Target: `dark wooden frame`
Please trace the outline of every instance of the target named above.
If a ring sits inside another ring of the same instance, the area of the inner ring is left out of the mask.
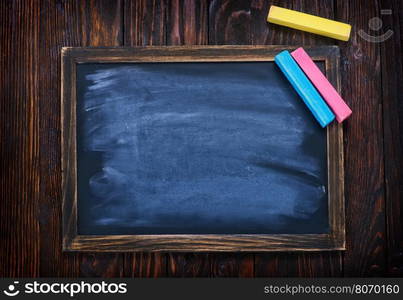
[[[68,251],[118,252],[131,251],[179,251],[183,252],[222,251],[304,251],[345,250],[345,217],[344,194],[343,131],[341,123],[333,122],[327,129],[328,185],[329,216],[330,234],[205,234],[201,235],[181,234],[157,235],[77,235],[77,192],[76,137],[76,64],[92,62],[107,63],[140,62],[212,62],[235,61],[273,61],[276,54],[283,50],[293,50],[293,47],[283,46],[187,46],[185,47],[148,47],[126,48],[74,48],[66,47],[62,49],[61,95],[62,163],[63,219],[63,250]],[[328,79],[340,92],[340,78],[339,73],[340,55],[338,46],[324,46],[322,47],[305,48],[312,58],[316,61],[324,61]]]

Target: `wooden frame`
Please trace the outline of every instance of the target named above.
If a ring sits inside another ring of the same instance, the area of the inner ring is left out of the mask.
[[[344,170],[343,161],[343,134],[342,125],[335,122],[327,127],[328,181],[329,220],[330,234],[231,234],[221,235],[215,234],[193,235],[186,234],[152,235],[77,235],[77,193],[76,136],[76,64],[90,62],[111,63],[134,62],[211,62],[234,61],[273,61],[276,54],[285,49],[292,50],[296,48],[284,46],[187,46],[185,47],[149,47],[127,48],[74,48],[66,47],[62,49],[61,96],[62,164],[63,218],[63,251],[172,251],[191,252],[212,251],[304,251],[345,250]],[[338,46],[325,46],[305,49],[315,61],[325,61],[326,74],[331,83],[340,91],[339,63],[340,57]]]

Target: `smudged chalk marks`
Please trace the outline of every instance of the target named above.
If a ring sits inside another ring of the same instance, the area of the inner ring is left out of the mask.
[[[252,63],[180,63],[158,64],[82,64],[78,66],[78,103],[77,107],[79,234],[229,233],[322,233],[328,231],[326,158],[326,134],[317,124],[298,97],[271,62]]]

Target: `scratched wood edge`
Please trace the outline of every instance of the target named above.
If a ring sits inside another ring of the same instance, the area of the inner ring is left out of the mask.
[[[67,246],[69,251],[90,251],[113,252],[139,251],[162,252],[255,252],[278,251],[323,251],[344,250],[341,240],[337,240],[331,234],[299,234],[285,235],[281,234],[275,235],[253,235],[255,234],[223,235],[214,234],[208,235],[179,235],[173,234],[171,235],[78,235],[72,238],[70,243]]]
[[[362,38],[358,34],[359,29],[367,30],[368,26],[368,20],[379,15],[379,1],[340,1],[336,2],[335,16],[341,21],[352,24],[352,34],[350,42],[337,42],[342,52],[342,81],[343,97],[350,103],[353,113],[350,119],[345,122],[345,162],[346,176],[346,223],[347,229],[346,242],[348,250],[343,254],[343,276],[349,277],[356,276],[364,277],[385,275],[386,265],[386,258],[388,254],[386,225],[384,164],[385,154],[383,145],[384,141],[382,106],[381,61],[379,44],[369,42]]]
[[[66,53],[66,49],[62,47],[61,58],[61,142],[62,186],[62,212],[63,250],[68,249],[72,241],[77,234],[77,197],[76,178],[77,174],[76,169],[76,113],[75,109],[76,99],[76,87],[75,82],[76,78],[75,65],[73,58]]]
[[[342,126],[335,123],[328,127],[328,150],[329,216],[330,234],[238,234],[172,235],[77,235],[77,191],[76,180],[77,176],[76,155],[76,64],[92,62],[104,63],[115,62],[159,62],[218,61],[273,61],[275,56],[279,51],[296,49],[295,47],[283,46],[185,46],[147,47],[123,47],[81,48],[63,47],[62,52],[62,93],[61,97],[62,105],[61,127],[62,131],[62,180],[63,202],[63,251],[119,252],[131,251],[210,252],[258,252],[281,251],[312,251],[345,250],[344,184],[343,163],[343,149]],[[306,47],[313,60],[325,61],[327,70],[332,81],[340,88],[338,67],[339,51],[337,46]]]
[[[0,277],[40,277],[40,242],[39,238],[41,223],[37,213],[40,207],[40,190],[41,178],[39,158],[40,154],[40,121],[41,117],[38,107],[40,101],[39,86],[40,63],[38,59],[40,44],[38,40],[40,29],[37,21],[41,13],[35,1],[1,1],[0,6],[0,91],[0,202]]]

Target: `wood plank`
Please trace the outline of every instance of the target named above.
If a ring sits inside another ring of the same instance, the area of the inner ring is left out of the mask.
[[[0,245],[0,277],[39,277],[39,257],[40,253],[39,226],[37,215],[40,196],[39,149],[39,116],[38,73],[39,63],[37,59],[39,48],[38,42],[40,11],[36,1],[0,1],[0,46],[1,52],[0,67],[0,158],[0,199],[1,240]]]
[[[208,0],[169,0],[167,3],[167,45],[208,45]]]
[[[62,200],[61,191],[61,180],[60,147],[54,146],[60,144],[60,55],[61,47],[65,45],[75,46],[80,45],[78,33],[73,25],[78,22],[76,14],[78,10],[77,2],[61,3],[48,0],[41,3],[40,37],[39,42],[42,46],[39,55],[39,61],[41,62],[39,78],[41,83],[39,89],[40,100],[39,107],[41,116],[40,121],[40,147],[41,157],[40,161],[41,181],[40,190],[41,194],[39,212],[41,251],[40,262],[40,274],[45,277],[62,276],[79,277],[79,255],[62,253],[62,238],[60,234],[61,224],[61,204]]]
[[[124,270],[123,277],[152,277],[154,278],[167,276],[167,270],[166,261],[167,259],[165,254],[157,253],[152,253],[141,252],[137,253],[124,253]]]
[[[245,278],[254,276],[254,255],[252,254],[230,253],[225,254],[211,254],[211,277],[240,277]]]
[[[385,14],[380,16],[383,22],[383,30],[377,34],[384,34],[389,30],[393,30],[393,36],[381,44],[382,85],[383,117],[384,141],[386,198],[387,236],[388,247],[387,252],[387,274],[390,276],[397,276],[401,277],[403,273],[403,202],[403,160],[402,156],[403,150],[403,81],[400,79],[403,77],[402,42],[401,38],[403,29],[398,21],[402,22],[403,16],[403,5],[401,1],[394,0],[381,1],[379,9],[390,9],[393,13],[390,15]]]
[[[264,263],[261,263],[261,256],[255,256],[260,261],[256,263],[256,269],[255,273],[257,277],[307,277],[311,278],[320,277],[338,277],[342,276],[342,255],[334,252],[319,252],[314,254],[308,253],[299,254],[295,253],[283,253],[279,254],[274,257],[265,257]]]
[[[162,1],[154,0],[150,1],[144,0],[125,0],[124,13],[124,29],[125,33],[124,40],[124,45],[127,46],[166,45],[166,0],[160,0]]]
[[[344,241],[339,236],[340,234],[337,228],[335,234],[296,234],[292,235],[276,234],[258,235],[260,234],[241,234],[219,235],[215,234],[195,235],[178,234],[144,235],[79,235],[71,237],[69,234],[65,237],[68,242],[64,247],[69,251],[94,252],[121,252],[134,251],[138,252],[142,251],[159,252],[164,251],[171,252],[207,252],[211,251],[220,252],[269,252],[292,251],[301,251],[308,252],[344,250]]]
[[[79,17],[78,23],[80,34],[80,44],[83,46],[99,47],[106,46],[123,46],[123,15],[122,11],[123,7],[123,0],[110,1],[106,0],[93,0],[89,1],[79,1],[79,11],[77,12]]]
[[[95,277],[112,278],[123,277],[124,273],[124,258],[123,254],[101,253],[90,253],[81,255],[80,268],[80,277]]]
[[[217,1],[211,1],[209,11],[210,11],[209,18],[209,44],[214,45],[232,44],[237,45],[246,45],[251,43],[251,30],[252,16],[251,12],[250,1],[234,1],[221,0]]]
[[[166,22],[167,38],[167,45],[208,45],[208,18],[209,0],[167,0],[167,18]],[[168,263],[167,268],[167,275],[171,277],[206,277],[210,276],[210,263],[209,254],[199,254],[169,253],[167,259]]]
[[[358,35],[358,29],[368,30],[368,20],[379,15],[378,6],[378,1],[367,1],[363,0],[345,1],[336,1],[336,16],[338,20],[349,23],[354,27],[349,43],[339,42],[343,55],[342,69],[343,73],[342,86],[343,97],[352,108],[353,114],[351,118],[345,122],[346,209],[347,231],[347,250],[344,256],[344,276],[382,276],[385,272],[386,265],[385,256],[386,243],[385,238],[385,199],[382,112],[381,77],[379,44],[368,42]]]
[[[167,276],[172,277],[210,277],[210,262],[208,254],[186,253],[168,253],[168,261]]]
[[[124,46],[166,45],[166,0],[159,1],[155,0],[151,1],[143,0],[139,1],[135,0],[126,0],[124,8]],[[154,253],[140,252],[138,253],[128,253],[124,254],[124,276],[129,277],[162,277],[167,275],[167,263],[168,259],[167,254],[159,253]]]

